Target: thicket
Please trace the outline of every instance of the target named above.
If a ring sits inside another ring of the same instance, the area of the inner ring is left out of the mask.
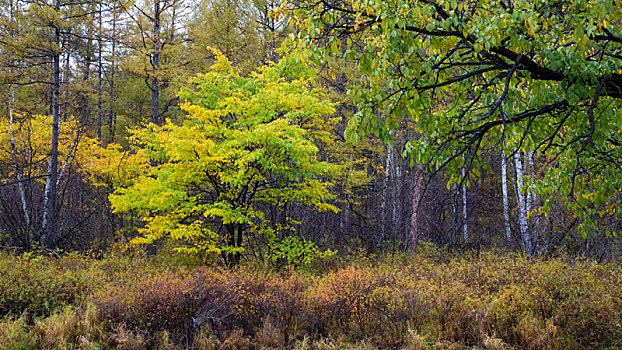
[[[483,348],[494,349],[553,349],[622,348],[622,269],[618,266],[564,258],[544,260],[492,253],[463,257],[427,250],[414,257],[396,256],[340,258],[334,257],[303,269],[270,272],[247,265],[234,270],[183,263],[173,258],[86,258],[72,255],[61,258],[0,254],[0,311],[7,316],[0,323],[0,349],[257,349],[261,348],[332,349],[350,348],[371,349]]]

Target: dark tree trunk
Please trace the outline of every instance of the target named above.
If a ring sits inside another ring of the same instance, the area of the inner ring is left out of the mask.
[[[110,107],[110,111],[108,123],[109,133],[109,143],[113,143],[115,138],[115,131],[116,113],[114,109],[115,94],[114,85],[115,80],[116,60],[116,47],[117,39],[116,35],[117,17],[117,11],[115,7],[113,7],[112,32],[111,54],[110,71],[110,94],[109,99]]]
[[[152,84],[151,88],[152,93],[151,110],[152,108],[151,122],[155,124],[159,124],[159,82],[158,75],[160,59],[160,30],[161,26],[160,19],[160,1],[156,0],[154,3],[154,38],[152,60],[151,64],[153,69]]]
[[[103,116],[102,93],[102,39],[102,15],[101,4],[100,2],[98,12],[99,17],[98,20],[99,24],[98,29],[98,91],[97,89],[98,97],[98,106],[97,129],[97,135],[98,141],[102,142],[102,120]]]

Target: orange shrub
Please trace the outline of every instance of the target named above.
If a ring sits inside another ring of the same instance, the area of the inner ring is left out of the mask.
[[[66,304],[83,305],[87,297],[95,304],[110,336],[106,338],[120,346],[133,339],[149,348],[160,344],[192,342],[195,334],[198,342],[218,344],[242,343],[252,347],[291,348],[300,343],[319,344],[341,339],[346,343],[358,343],[381,348],[400,348],[414,344],[443,345],[458,344],[471,347],[511,347],[521,349],[553,349],[614,348],[622,346],[622,271],[620,267],[589,262],[566,262],[560,259],[544,260],[484,254],[477,258],[441,258],[422,256],[396,262],[361,260],[356,264],[313,275],[292,271],[278,275],[245,268],[230,270],[214,267],[198,267],[188,271],[151,259],[90,261],[74,256],[59,259],[1,256],[0,308],[11,315],[19,315],[24,309],[36,315],[46,315]],[[6,334],[29,332],[25,320],[5,321]],[[70,337],[76,337],[81,330],[74,327]],[[15,335],[16,344],[27,338]]]

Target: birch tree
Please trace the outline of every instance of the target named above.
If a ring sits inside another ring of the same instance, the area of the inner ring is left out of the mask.
[[[2,19],[3,29],[0,33],[0,41],[3,64],[2,83],[9,87],[12,96],[16,93],[26,96],[35,92],[45,97],[37,99],[46,103],[45,107],[23,98],[18,109],[13,98],[9,99],[8,108],[12,127],[15,112],[19,110],[35,114],[49,113],[51,117],[47,154],[43,193],[40,201],[29,203],[30,211],[38,214],[28,216],[29,226],[36,230],[38,243],[50,249],[55,247],[61,235],[60,213],[63,204],[59,194],[59,186],[71,157],[60,159],[59,145],[63,119],[67,119],[68,112],[77,110],[69,96],[88,96],[88,91],[76,92],[80,84],[76,84],[76,89],[68,89],[71,78],[78,75],[71,71],[75,66],[71,64],[73,59],[72,54],[84,49],[87,64],[84,68],[84,77],[88,79],[90,49],[81,45],[89,40],[88,27],[77,29],[80,21],[88,22],[90,14],[88,9],[93,7],[91,2],[81,4],[67,3],[56,0],[42,2],[10,0],[2,4],[4,10]]]
[[[507,159],[504,153],[501,151],[501,176],[502,188],[503,206],[504,220],[505,236],[508,243],[512,243],[512,237],[510,221],[509,204],[508,190],[507,179]]]
[[[521,241],[524,251],[528,254],[532,254],[532,239],[527,217],[529,212],[527,196],[525,192],[525,187],[523,163],[520,152],[515,152],[514,159],[516,175],[515,179],[518,210],[518,224],[521,236]]]

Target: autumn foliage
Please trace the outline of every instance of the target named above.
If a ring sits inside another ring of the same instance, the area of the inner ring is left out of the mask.
[[[602,348],[620,346],[622,310],[622,275],[619,267],[597,264],[590,261],[528,260],[521,257],[484,254],[479,257],[449,257],[434,253],[415,257],[356,258],[350,262],[328,261],[305,270],[273,274],[248,266],[230,270],[214,267],[182,267],[164,259],[107,259],[96,261],[75,256],[63,258],[28,258],[3,255],[3,273],[0,306],[10,317],[0,324],[0,345],[5,349],[30,339],[23,348],[64,348],[58,343],[79,345],[77,339],[100,348],[186,348],[192,345],[199,349],[233,346],[240,348],[304,348],[308,346],[341,348],[347,346],[363,348],[435,348],[452,345],[524,349]],[[57,330],[55,339],[43,331],[45,327]],[[79,319],[89,312],[89,326]]]

